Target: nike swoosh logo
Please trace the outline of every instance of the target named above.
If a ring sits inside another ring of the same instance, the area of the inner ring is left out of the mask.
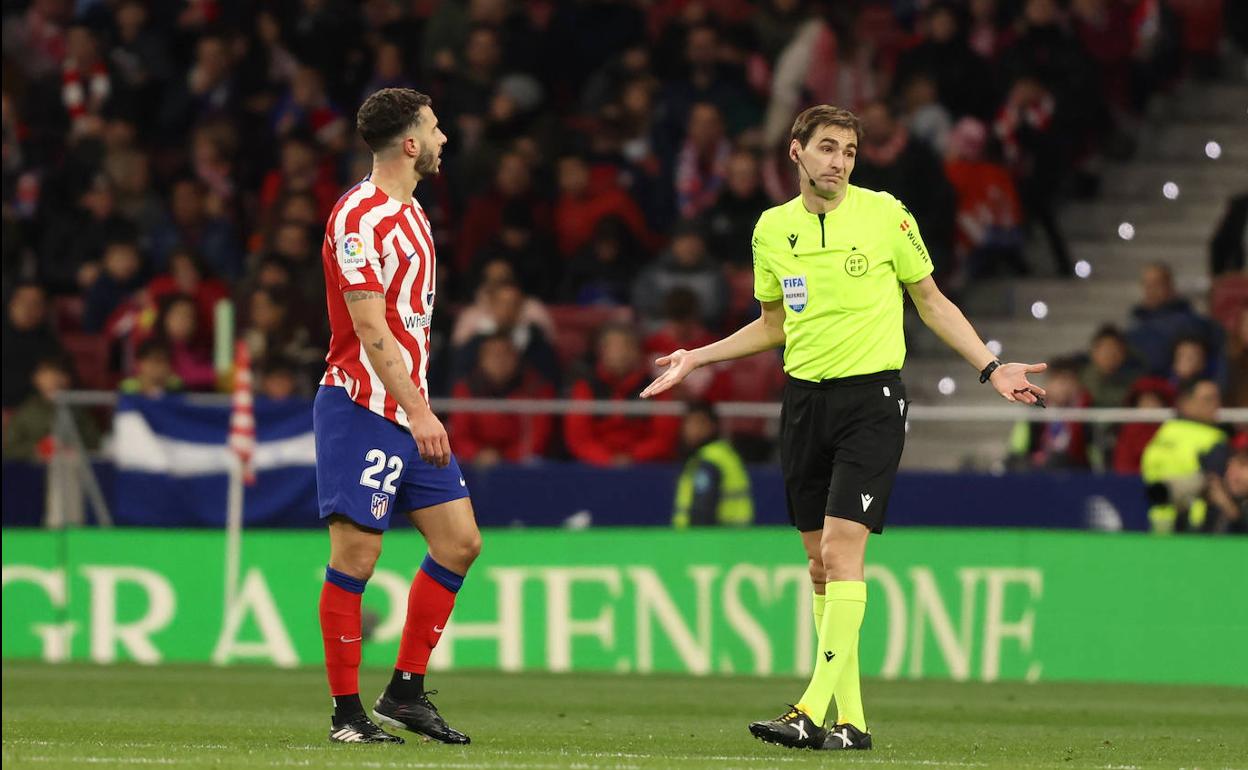
[[[433,628],[433,632],[439,634],[443,633],[444,629],[444,626],[436,626]]]
[[[340,636],[340,642],[345,643],[350,643],[362,641],[362,637],[349,638],[345,636]]]

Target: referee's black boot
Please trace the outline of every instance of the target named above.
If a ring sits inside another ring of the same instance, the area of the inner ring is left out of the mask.
[[[823,749],[827,731],[815,723],[813,719],[795,706],[790,706],[789,710],[780,716],[771,720],[754,722],[749,725],[750,732],[760,740],[792,748]]]
[[[872,739],[870,734],[861,731],[851,724],[844,723],[835,725],[831,728],[826,730],[826,735],[822,750],[872,750]]]

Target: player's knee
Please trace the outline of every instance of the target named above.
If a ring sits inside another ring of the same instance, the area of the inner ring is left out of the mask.
[[[369,580],[373,575],[377,559],[361,555],[351,555],[331,561],[330,567],[349,576],[360,580]]]
[[[471,535],[462,539],[457,545],[458,556],[463,564],[465,569],[473,563],[480,554],[482,547],[482,538],[479,531],[474,531]]]
[[[430,543],[430,554],[438,563],[459,574],[465,574],[480,553],[482,545],[481,533],[475,532],[459,536],[452,539],[447,539],[442,542]]]
[[[334,569],[357,579],[364,580],[370,579],[374,572],[375,566],[380,556],[381,550],[379,546],[375,547],[370,544],[359,544],[352,547],[342,549],[331,557],[330,566]]]

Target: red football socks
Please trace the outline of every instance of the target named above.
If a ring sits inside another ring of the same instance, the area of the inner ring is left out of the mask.
[[[325,661],[331,695],[336,696],[358,694],[358,674],[361,658],[362,635],[361,630],[361,599],[366,581],[356,579],[328,567],[319,603],[319,610],[325,654]]]
[[[442,634],[453,608],[457,592],[463,583],[463,577],[438,564],[427,555],[413,582],[409,593],[407,614],[395,668],[401,672],[423,675],[426,671],[429,659]]]

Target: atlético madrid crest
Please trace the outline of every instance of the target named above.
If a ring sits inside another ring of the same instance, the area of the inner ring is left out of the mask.
[[[388,511],[389,499],[389,495],[382,493],[374,493],[372,497],[370,510],[375,519],[379,520],[385,517]]]

